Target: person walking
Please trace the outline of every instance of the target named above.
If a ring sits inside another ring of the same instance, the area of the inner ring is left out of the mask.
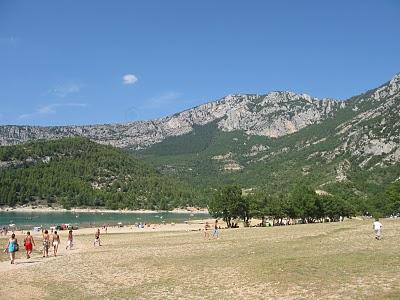
[[[66,249],[68,249],[68,247],[71,251],[73,244],[73,231],[71,230],[69,230],[67,241],[67,244]]]
[[[50,237],[48,231],[49,230],[44,230],[43,237],[43,257],[48,257],[48,252],[50,245]]]
[[[58,248],[58,247],[60,243],[60,238],[58,234],[57,235],[57,231],[54,231],[53,235],[52,236],[52,243],[54,254],[54,256],[57,256]]]
[[[212,237],[215,238],[219,239],[219,235],[220,233],[219,231],[218,220],[215,220],[214,228]]]
[[[29,259],[33,249],[33,246],[35,246],[35,242],[34,241],[33,236],[31,236],[29,231],[28,231],[26,236],[24,240],[24,246],[26,251],[26,255],[27,259]]]
[[[97,230],[95,234],[94,247],[96,244],[97,242],[99,246],[101,246],[100,235],[100,229],[97,229]]]
[[[381,223],[380,223],[378,218],[377,217],[373,223],[373,227],[375,235],[375,239],[380,240],[381,238],[381,230],[383,226]]]
[[[18,242],[16,238],[14,233],[13,233],[10,238],[8,242],[7,249],[6,247],[6,252],[8,252],[10,256],[10,260],[11,264],[14,264],[15,260],[15,254],[19,249]]]

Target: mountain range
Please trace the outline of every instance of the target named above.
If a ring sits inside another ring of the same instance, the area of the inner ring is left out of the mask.
[[[19,144],[38,139],[54,139],[75,136],[88,138],[97,143],[110,145],[134,152],[164,174],[176,176],[198,187],[211,190],[222,184],[237,183],[250,190],[285,191],[295,181],[300,179],[309,182],[321,193],[335,193],[347,197],[356,197],[378,202],[386,186],[400,178],[400,74],[381,86],[345,100],[319,99],[307,95],[288,92],[272,92],[264,95],[250,94],[237,94],[228,96],[164,118],[120,124],[73,126],[0,126],[0,145]]]

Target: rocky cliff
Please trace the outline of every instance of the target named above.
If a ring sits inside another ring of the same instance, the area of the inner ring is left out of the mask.
[[[102,144],[108,144],[118,147],[140,149],[162,141],[167,137],[183,135],[192,131],[194,125],[203,125],[217,120],[219,129],[226,131],[242,130],[250,135],[258,135],[270,137],[277,137],[295,132],[311,124],[315,124],[327,118],[334,116],[336,111],[346,106],[344,102],[327,99],[320,100],[305,94],[298,94],[287,92],[273,92],[266,95],[229,95],[217,101],[207,103],[171,116],[148,121],[143,121],[121,124],[94,125],[82,126],[58,126],[50,127],[28,126],[0,126],[0,145],[17,144],[38,139],[54,139],[63,137],[80,136],[85,137]]]

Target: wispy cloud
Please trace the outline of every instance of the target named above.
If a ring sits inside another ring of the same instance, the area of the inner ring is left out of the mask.
[[[177,101],[175,100],[179,100],[182,94],[178,92],[172,91],[168,91],[158,96],[154,97],[151,98],[146,101],[145,102],[145,106],[148,107],[156,107],[163,106],[167,104],[172,104],[170,103]]]
[[[174,91],[168,91],[153,97],[149,98],[142,101],[138,104],[130,107],[126,109],[124,117],[126,121],[129,121],[141,119],[141,117],[145,117],[145,119],[152,118],[156,118],[171,113],[176,112],[176,107],[180,105],[182,93]]]
[[[63,107],[70,107],[83,108],[87,107],[87,103],[80,103],[70,102],[68,103],[55,103],[38,107],[34,112],[30,113],[22,114],[18,116],[18,120],[29,119],[34,117],[38,117],[46,115],[53,114],[57,113],[57,109]]]
[[[131,85],[135,84],[138,80],[138,78],[133,74],[126,74],[122,77],[123,83],[123,84],[127,85]]]
[[[49,95],[54,96],[61,98],[64,98],[71,95],[80,92],[81,88],[82,88],[82,84],[81,84],[70,82],[71,83],[67,83],[59,84],[45,93],[45,95]]]

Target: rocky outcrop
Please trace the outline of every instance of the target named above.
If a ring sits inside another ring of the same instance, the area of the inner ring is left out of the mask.
[[[334,115],[335,111],[345,106],[344,102],[326,99],[320,100],[305,94],[298,94],[287,92],[273,92],[263,96],[255,95],[229,95],[217,101],[207,103],[171,116],[154,120],[119,124],[75,126],[53,126],[49,127],[29,126],[0,126],[0,145],[6,145],[23,143],[30,140],[45,139],[53,139],[74,136],[82,136],[102,144],[109,144],[117,147],[139,149],[160,142],[170,136],[178,136],[188,133],[193,130],[193,125],[202,125],[212,122],[218,122],[218,129],[226,131],[242,130],[250,135],[258,135],[270,137],[278,137],[295,132],[309,125],[314,124]]]
[[[342,143],[334,152],[336,156],[344,153],[348,153],[352,156],[360,160],[360,167],[368,166],[369,160],[375,156],[379,156],[384,161],[388,163],[392,163],[400,161],[400,122],[399,118],[400,114],[400,75],[396,75],[391,81],[369,94],[356,100],[356,102],[349,104],[355,107],[362,107],[359,113],[348,121],[341,124],[337,129],[337,135],[342,139]]]

